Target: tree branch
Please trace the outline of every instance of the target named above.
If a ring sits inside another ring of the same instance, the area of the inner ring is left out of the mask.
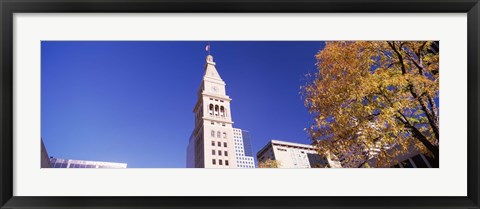
[[[401,65],[402,74],[405,74],[406,73],[406,69],[404,64],[403,61],[403,56],[401,54],[396,48],[393,42],[387,42],[392,49],[396,54],[398,58]]]
[[[423,96],[418,96],[413,89],[413,85],[409,85],[409,88],[410,92],[412,95],[418,102],[420,104],[423,111],[427,117],[427,118],[432,129],[435,134],[435,137],[438,141],[439,139],[439,131],[438,124],[434,118],[433,117],[431,111],[424,103],[424,102],[421,97]]]

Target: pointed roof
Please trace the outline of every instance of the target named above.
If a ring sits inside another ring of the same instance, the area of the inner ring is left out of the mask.
[[[213,61],[213,57],[212,55],[208,55],[206,58],[206,63],[204,75],[204,79],[207,79],[205,78],[221,81],[223,81],[218,72],[215,66],[217,64]]]

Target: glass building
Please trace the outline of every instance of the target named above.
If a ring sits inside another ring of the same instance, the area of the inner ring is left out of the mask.
[[[249,131],[243,130],[242,131],[243,144],[245,157],[246,156],[254,157],[252,149],[252,143],[251,145],[250,135]]]

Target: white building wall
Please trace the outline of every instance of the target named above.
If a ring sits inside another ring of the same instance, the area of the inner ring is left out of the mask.
[[[257,157],[259,162],[263,162],[269,159],[272,160],[276,160],[279,164],[279,168],[305,168],[318,167],[321,165],[326,164],[321,156],[317,154],[315,147],[311,145],[281,141],[277,140],[271,140],[269,144],[257,153]]]

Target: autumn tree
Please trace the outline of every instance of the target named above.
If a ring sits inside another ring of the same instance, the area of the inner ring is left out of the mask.
[[[305,105],[313,117],[313,122],[307,130],[311,138],[317,143],[320,154],[333,153],[338,156],[342,156],[343,162],[348,165],[361,166],[375,153],[376,167],[384,167],[393,165],[397,157],[415,150],[431,156],[434,160],[433,167],[438,167],[439,157],[439,113],[438,109],[439,87],[439,57],[438,42],[426,41],[358,41],[356,42],[327,42],[324,49],[316,55],[318,69],[314,74],[310,75],[308,81],[302,88]]]
[[[279,168],[281,165],[279,161],[275,160],[268,159],[268,160],[261,162],[260,163],[259,161],[258,168]]]

